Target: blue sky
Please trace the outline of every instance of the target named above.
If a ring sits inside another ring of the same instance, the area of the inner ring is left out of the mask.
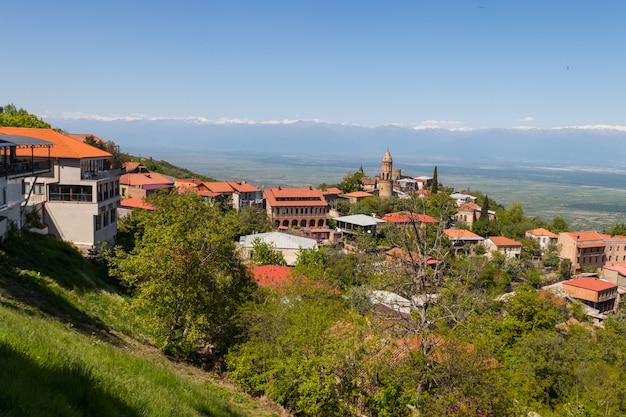
[[[513,127],[517,126],[552,127],[594,125],[626,125],[626,1],[539,0],[413,1],[131,1],[35,1],[6,1],[2,6],[2,63],[0,67],[0,104],[13,103],[41,116],[82,113],[84,117],[135,115],[166,118],[200,117],[211,121],[242,120],[258,122],[302,119],[372,126],[391,124],[461,128]]]

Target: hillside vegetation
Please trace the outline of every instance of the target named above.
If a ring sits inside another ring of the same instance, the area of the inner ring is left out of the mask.
[[[2,245],[0,252],[0,415],[11,416],[264,416],[277,415],[268,407],[263,407],[237,391],[217,383],[198,369],[170,361],[150,345],[149,340],[127,309],[127,297],[116,284],[109,281],[100,267],[83,258],[72,246],[51,237],[25,233],[20,236],[14,235]]]

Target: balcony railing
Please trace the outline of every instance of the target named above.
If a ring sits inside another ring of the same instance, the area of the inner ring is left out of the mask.
[[[81,180],[99,180],[109,178],[116,176],[122,175],[122,169],[110,169],[112,170],[96,171],[85,171],[81,173]]]
[[[37,174],[51,172],[52,162],[49,158],[35,158],[27,161],[18,161],[6,164],[0,163],[0,176],[12,178],[25,177]]]

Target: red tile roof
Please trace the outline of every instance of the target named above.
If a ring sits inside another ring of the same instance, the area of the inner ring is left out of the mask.
[[[489,239],[498,247],[521,247],[521,243],[512,239],[502,236],[490,236]]]
[[[121,200],[120,204],[122,207],[133,208],[137,208],[149,210],[155,210],[156,208],[152,205],[146,202],[143,198],[137,197],[134,197],[130,198]]]
[[[263,191],[266,200],[268,205],[274,207],[312,207],[310,206],[324,207],[329,206],[320,190],[311,187],[305,188],[292,188],[274,187]]]
[[[173,187],[174,181],[161,174],[157,173],[130,173],[124,174],[120,177],[120,184],[125,185],[137,187],[143,187],[147,185],[163,185],[167,187]]]
[[[355,198],[360,198],[371,197],[372,195],[373,194],[363,191],[356,191],[350,193],[342,194],[342,197]]]
[[[262,287],[280,287],[291,283],[292,279],[291,268],[287,266],[271,265],[265,265],[263,266],[254,266],[252,270],[255,282]]]
[[[26,128],[8,127],[0,127],[0,133],[16,135],[28,136],[51,142],[55,145],[48,150],[48,148],[33,148],[33,155],[39,157],[47,157],[49,152],[51,157],[56,158],[81,159],[94,158],[109,158],[113,155],[108,152],[84,143],[51,129]],[[17,156],[31,156],[31,149],[17,149]]]
[[[620,265],[605,266],[602,268],[609,270],[615,271],[619,273],[620,275],[625,276],[626,276],[626,265],[624,264],[618,264]]]
[[[388,222],[397,223],[408,223],[412,222],[425,223],[438,223],[438,220],[428,215],[419,213],[413,213],[405,211],[401,212],[397,212],[385,214],[381,219]]]
[[[586,289],[594,291],[601,291],[615,288],[619,287],[616,284],[596,278],[583,277],[581,278],[573,279],[562,283],[563,286],[569,285],[570,286]]]
[[[261,287],[280,288],[293,283],[294,277],[291,268],[287,266],[271,265],[265,265],[263,266],[253,266],[252,271],[255,282]],[[314,283],[313,286],[317,288],[324,288],[335,294],[342,294],[339,290],[321,283]],[[303,278],[302,283],[307,285],[307,280]]]
[[[322,191],[322,192],[324,195],[333,194],[341,194],[342,190],[336,187],[330,187],[328,188]]]
[[[603,236],[599,233],[595,231],[578,231],[576,232],[568,232],[566,233],[570,238],[576,242],[589,241],[599,241],[603,240]]]
[[[447,229],[443,231],[449,238],[454,239],[473,239],[482,240],[484,239],[480,236],[468,230],[462,229]]]
[[[526,232],[534,236],[544,236],[555,239],[559,236],[555,234],[546,229],[542,228],[538,228],[530,230]]]

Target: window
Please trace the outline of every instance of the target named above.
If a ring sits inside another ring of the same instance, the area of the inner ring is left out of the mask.
[[[93,197],[92,193],[93,187],[91,186],[71,185],[49,184],[49,199],[52,201],[64,201],[87,202],[93,202]],[[37,192],[39,184],[35,184],[35,192]]]

